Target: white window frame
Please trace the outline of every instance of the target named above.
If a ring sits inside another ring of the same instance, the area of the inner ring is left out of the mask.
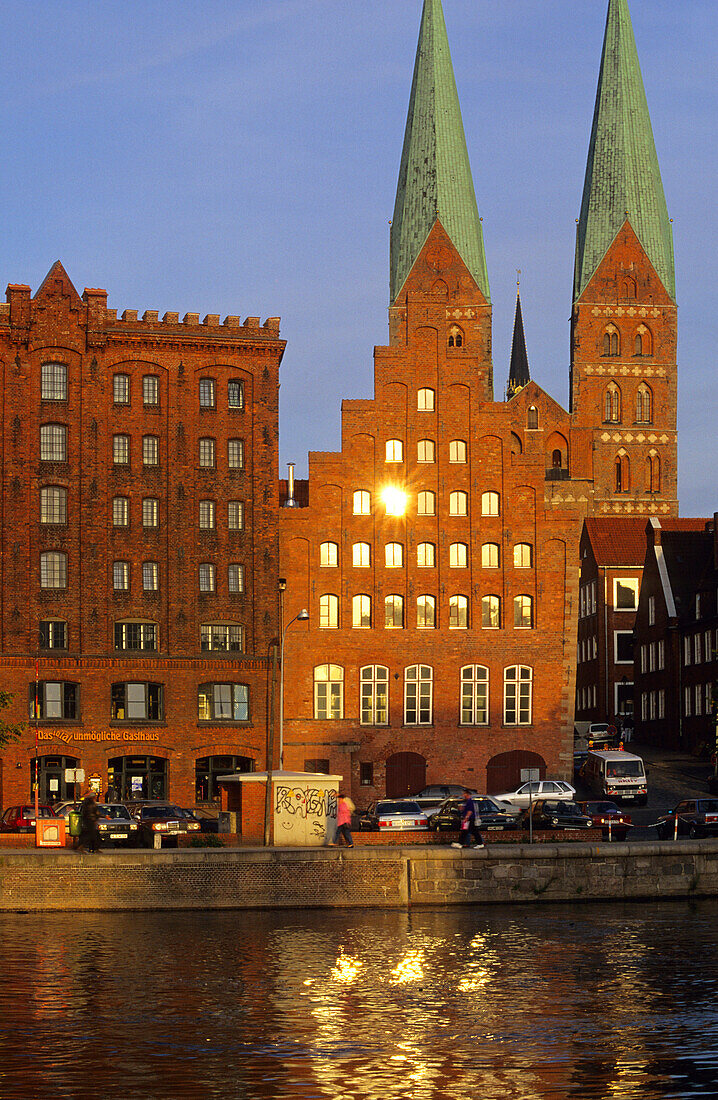
[[[332,541],[325,541],[320,544],[320,568],[334,568],[338,567],[338,552],[339,548],[337,543]]]
[[[371,515],[371,493],[366,490],[356,490],[353,494],[353,515]]]
[[[461,691],[459,724],[465,726],[484,726],[489,724],[489,669],[482,665],[466,665],[461,670]]]
[[[354,568],[369,568],[371,564],[371,544],[367,542],[358,542],[353,544],[352,553],[352,563]]]
[[[360,696],[360,725],[365,726],[387,726],[389,722],[389,671],[387,667],[380,665],[368,665],[359,669]]]
[[[344,716],[344,669],[341,665],[329,664],[315,666],[313,675],[314,689],[314,720],[341,720]]]
[[[431,666],[421,664],[406,667],[404,671],[404,726],[429,726],[433,724],[433,670]]]
[[[485,491],[481,497],[481,515],[488,517],[496,517],[500,515],[500,494],[495,491]]]
[[[635,612],[638,607],[638,602],[640,583],[639,578],[629,578],[617,577],[613,579],[613,608],[614,612]],[[634,604],[630,607],[618,607],[618,595],[619,585],[627,590],[633,591],[634,595]]]
[[[504,726],[528,726],[532,724],[533,670],[531,666],[515,665],[504,668],[503,721]]]

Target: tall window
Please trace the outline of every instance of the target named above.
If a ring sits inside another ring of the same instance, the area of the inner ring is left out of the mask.
[[[648,328],[644,325],[640,325],[636,332],[634,343],[634,354],[637,356],[650,356],[652,353],[652,343],[651,334]]]
[[[121,721],[136,720],[157,721],[162,720],[164,713],[163,685],[158,683],[128,682],[111,684],[111,720]]]
[[[402,596],[398,594],[391,594],[386,596],[384,601],[385,611],[385,628],[390,629],[404,628],[404,601]]]
[[[388,669],[380,665],[371,665],[360,668],[361,718],[361,725],[379,726],[388,724]]]
[[[433,669],[426,665],[413,665],[405,669],[404,686],[404,725],[428,725],[432,724],[433,694]]]
[[[530,725],[532,721],[532,669],[527,666],[514,665],[504,669],[504,725]]]
[[[353,514],[358,515],[369,515],[371,508],[371,495],[368,491],[358,490],[353,493]]]
[[[203,409],[214,409],[216,406],[216,391],[215,380],[211,378],[203,378],[199,380],[199,406]]]
[[[449,562],[451,568],[466,568],[468,564],[468,546],[464,543],[454,543],[450,545]]]
[[[67,491],[64,487],[52,486],[41,488],[40,497],[40,523],[45,524],[65,525],[67,521]]]
[[[460,327],[456,325],[452,325],[449,330],[448,339],[448,347],[454,348],[462,348],[464,341],[464,336]]]
[[[214,530],[216,526],[216,505],[214,501],[208,500],[203,500],[199,502],[199,526],[201,530]]]
[[[145,435],[143,438],[143,466],[156,466],[159,462],[159,437],[154,435]]]
[[[528,408],[527,415],[527,429],[532,430],[537,430],[539,427],[539,419],[537,407],[532,405]]]
[[[606,388],[604,399],[604,421],[617,423],[621,421],[621,394],[620,390],[616,384],[612,382]]]
[[[320,567],[337,567],[338,563],[338,544],[334,542],[329,541],[321,543],[320,548]]]
[[[433,440],[429,439],[423,439],[418,441],[417,450],[417,461],[420,463],[435,463],[435,444]]]
[[[248,721],[250,716],[249,701],[249,689],[247,685],[236,683],[208,683],[200,685],[198,692],[198,720],[203,721],[242,722]]]
[[[228,590],[230,594],[240,594],[244,592],[244,565],[237,563],[230,563],[228,567]]]
[[[466,516],[468,512],[468,494],[463,491],[455,491],[450,494],[450,501],[449,514],[455,516]]]
[[[636,397],[636,421],[640,423],[652,423],[652,391],[644,382],[639,385]]]
[[[142,524],[144,528],[157,528],[159,525],[159,498],[144,498],[142,502]]]
[[[130,566],[129,562],[122,560],[117,560],[113,562],[113,589],[116,591],[128,591],[130,586]]]
[[[332,664],[318,665],[314,670],[314,718],[320,720],[337,720],[343,718],[343,704],[344,670],[341,666]]]
[[[129,501],[128,497],[118,496],[113,498],[113,508],[112,512],[113,518],[113,527],[125,527],[129,525]]]
[[[63,589],[67,587],[67,556],[64,552],[50,551],[40,554],[40,583],[42,589]]]
[[[62,462],[67,462],[67,426],[58,424],[45,424],[40,427],[40,457],[41,461]]]
[[[467,448],[465,440],[455,439],[450,441],[449,448],[449,459],[450,463],[454,463],[465,464],[467,460]]]
[[[159,403],[159,378],[154,375],[145,375],[143,378],[143,404],[147,407],[156,407]]]
[[[333,594],[322,594],[319,600],[319,625],[320,629],[337,629],[339,616],[339,601],[337,596]]]
[[[130,437],[126,434],[115,434],[113,437],[113,463],[116,465],[124,465],[129,463],[130,455]]]
[[[371,628],[371,598],[367,595],[355,595],[352,599],[352,627],[362,629]]]
[[[426,515],[431,516],[435,515],[435,495],[433,491],[421,491],[418,493],[417,512],[418,515]]]
[[[468,629],[468,600],[466,596],[460,595],[454,595],[450,597],[449,606],[449,625],[450,629]]]
[[[359,568],[369,567],[371,558],[371,547],[369,543],[363,542],[353,544],[352,552],[352,562],[354,567]]]
[[[479,665],[469,665],[463,667],[461,671],[461,725],[484,725],[488,723],[489,713],[488,707],[489,691],[489,673],[486,667]]]
[[[435,391],[430,388],[422,388],[418,390],[417,399],[417,410],[423,412],[433,412],[435,409]]]
[[[132,622],[124,621],[114,623],[114,650],[138,650],[157,651],[157,624],[150,622]]]
[[[199,568],[199,589],[200,593],[214,593],[216,590],[216,566],[212,563],[200,563]]]
[[[619,452],[615,460],[614,470],[615,472],[615,493],[628,492],[630,489],[630,464],[628,456],[625,452]]]
[[[130,380],[129,375],[122,373],[118,373],[113,376],[113,400],[115,404],[129,404],[130,400]]]
[[[65,364],[52,362],[41,364],[41,400],[67,401],[67,368]]]
[[[499,494],[493,491],[482,493],[481,504],[481,514],[484,516],[498,516],[500,513],[500,501]]]
[[[240,501],[230,501],[228,504],[228,527],[230,531],[240,531],[244,530],[244,502]]]
[[[398,439],[390,439],[386,441],[385,450],[385,462],[403,462],[403,442]]]
[[[385,564],[387,568],[403,567],[403,544],[396,542],[392,542],[385,545]]]
[[[244,441],[239,438],[233,438],[228,440],[228,465],[230,469],[244,469]]]
[[[417,545],[417,566],[424,568],[431,568],[435,567],[435,545],[428,542],[424,542]]]
[[[532,628],[534,624],[533,621],[533,600],[531,596],[527,595],[519,595],[514,598],[514,628]]]
[[[434,629],[436,626],[436,604],[435,597],[431,595],[420,595],[417,599],[417,628],[424,629]]]
[[[661,478],[660,457],[656,452],[650,452],[646,459],[646,491],[652,493],[659,493],[661,488]]]
[[[496,595],[487,595],[482,598],[482,628],[487,629],[496,629],[500,627],[500,598]]]
[[[620,353],[620,347],[619,334],[617,328],[611,324],[604,330],[603,345],[603,356],[618,356]]]
[[[142,566],[143,588],[144,592],[156,592],[159,588],[159,567],[157,562],[149,561],[145,561]]]
[[[201,438],[199,441],[199,464],[200,468],[215,468],[215,440],[211,438]]]
[[[244,409],[245,400],[244,397],[244,383],[240,380],[233,379],[228,381],[228,407],[231,409],[240,410]]]
[[[67,649],[67,622],[62,620],[42,620],[40,624],[39,634],[40,638],[40,647],[44,649]]]
[[[482,568],[499,568],[500,558],[500,549],[498,544],[492,543],[487,543],[482,545]]]
[[[205,623],[200,626],[201,652],[243,652],[244,646],[244,630],[241,625],[229,623]]]
[[[524,543],[520,543],[514,545],[514,568],[532,568],[532,545]]]

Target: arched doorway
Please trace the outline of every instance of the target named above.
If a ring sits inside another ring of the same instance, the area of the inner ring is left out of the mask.
[[[70,768],[74,769],[78,767],[78,759],[74,757],[44,755],[37,758],[39,781],[39,803],[52,803],[71,800],[74,796],[74,785],[65,782],[65,769]],[[34,798],[35,766],[35,758],[32,756],[30,763],[30,797]]]
[[[404,752],[395,754],[388,758],[386,762],[386,794],[388,798],[404,798],[421,791],[426,784],[426,759],[418,753]]]
[[[539,778],[544,780],[546,772],[546,762],[539,754],[525,750],[515,750],[511,752],[499,754],[491,758],[487,765],[487,774],[486,789],[488,794],[500,794],[516,789],[522,781],[521,776],[522,769],[533,768],[538,768],[540,773]]]
[[[118,800],[127,801],[151,799],[164,800],[168,797],[168,785],[167,758],[145,756],[111,758],[108,763],[108,788],[115,793]]]

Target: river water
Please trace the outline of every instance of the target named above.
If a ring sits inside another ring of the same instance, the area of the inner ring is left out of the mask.
[[[0,915],[3,956],[0,990],[0,1099],[89,1098],[333,1098],[337,1100],[426,1100],[430,1098],[626,1100],[718,1096],[718,901],[683,903],[477,908],[413,912],[341,911],[47,915]]]

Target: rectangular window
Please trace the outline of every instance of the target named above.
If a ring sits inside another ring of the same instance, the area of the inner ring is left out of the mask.
[[[113,561],[113,587],[115,591],[125,591],[129,590],[130,584],[130,569],[129,562],[125,561]]]
[[[657,669],[662,671],[665,667],[665,644],[664,640],[659,640],[657,644]]]
[[[129,500],[125,497],[115,497],[113,500],[113,527],[125,527],[129,525]]]
[[[665,716],[665,690],[661,688],[658,692],[658,708],[657,715],[658,719],[663,719]]]
[[[199,526],[201,530],[214,530],[216,526],[216,506],[214,501],[204,500],[199,502]]]
[[[247,685],[227,683],[211,683],[200,686],[198,699],[199,705],[198,714],[199,720],[220,721],[249,721],[249,690]]]
[[[200,468],[215,468],[215,443],[214,439],[208,438],[199,439],[199,464]]]
[[[144,562],[142,567],[143,585],[144,592],[154,592],[158,591],[159,585],[159,567],[157,562]]]
[[[648,622],[649,626],[655,625],[656,603],[654,594],[648,597]]]
[[[155,623],[135,622],[116,622],[114,626],[114,650],[134,650],[157,651],[157,627]]]
[[[43,589],[63,589],[67,587],[67,554],[60,552],[47,552],[41,554],[40,563],[40,584]]]
[[[244,530],[244,503],[239,501],[230,501],[228,504],[228,526],[230,531],[240,531]]]
[[[32,719],[47,720],[75,720],[78,715],[78,685],[73,683],[40,681],[37,685],[31,683],[30,690],[30,714]]]
[[[148,407],[153,407],[159,405],[159,380],[157,376],[148,375],[143,377],[143,404]]]
[[[143,465],[148,466],[157,466],[159,463],[159,437],[152,435],[147,435],[143,437]]]
[[[135,720],[158,721],[163,719],[163,685],[156,683],[130,683],[113,683],[111,690],[111,718],[116,721]]]
[[[57,363],[44,363],[41,367],[41,400],[67,401],[67,368],[65,364]]]
[[[383,666],[366,666],[360,670],[361,720],[361,725],[386,725],[388,721],[388,669]]]
[[[46,649],[67,649],[67,624],[65,621],[53,620],[40,621],[40,647]]]
[[[699,633],[694,636],[694,663],[698,664],[702,663],[702,635]]]
[[[374,777],[373,776],[373,762],[360,762],[360,786],[373,786]]]
[[[117,465],[129,464],[130,454],[130,437],[125,434],[117,434],[113,436],[113,463]]]
[[[144,498],[142,502],[142,519],[143,527],[148,528],[157,528],[159,525],[159,498]]]
[[[199,565],[199,591],[202,593],[215,593],[215,584],[216,568],[214,564],[210,563],[203,563]]]
[[[228,566],[228,590],[230,594],[240,594],[244,592],[244,565],[233,563]]]
[[[616,578],[614,581],[614,610],[624,610],[635,611],[638,605],[639,579],[629,578],[620,579]]]
[[[113,400],[115,404],[128,404],[130,400],[130,380],[128,375],[124,374],[115,374],[113,378]]]
[[[230,439],[228,442],[228,465],[230,469],[244,469],[244,441],[240,439]]]
[[[244,648],[243,626],[234,624],[201,624],[201,651],[206,652],[242,652]]]
[[[40,432],[40,461],[67,462],[67,427],[59,424],[41,425]]]
[[[691,641],[690,637],[686,636],[683,640],[683,647],[684,665],[689,666],[691,663],[691,656],[692,652],[691,645]]]
[[[41,489],[40,508],[40,522],[44,524],[67,525],[67,489],[60,487],[45,487]]]
[[[228,383],[228,407],[231,409],[240,410],[244,408],[244,386],[242,380],[230,380]]]
[[[215,389],[215,383],[214,379],[204,378],[199,380],[199,406],[203,409],[214,409],[216,406]]]

